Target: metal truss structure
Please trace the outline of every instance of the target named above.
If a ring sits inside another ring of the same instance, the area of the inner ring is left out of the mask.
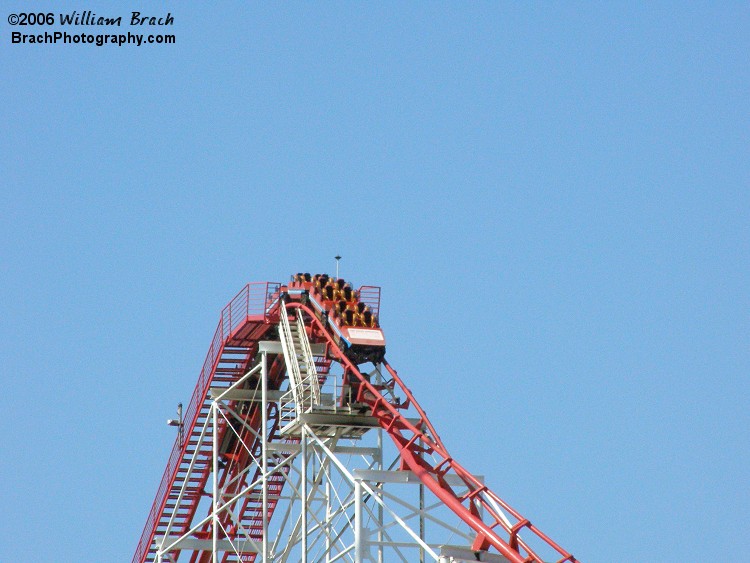
[[[207,563],[264,562],[450,562],[473,561],[529,563],[577,561],[523,517],[450,456],[421,408],[388,361],[376,354],[366,361],[352,352],[323,313],[325,307],[305,285],[248,284],[224,309],[213,341],[132,563],[189,561]],[[371,295],[369,305],[377,312],[380,293],[364,287],[359,295]]]

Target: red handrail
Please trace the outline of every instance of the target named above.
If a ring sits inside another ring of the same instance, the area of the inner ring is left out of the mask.
[[[175,441],[148,517],[144,527],[132,563],[140,563],[144,561],[155,535],[159,517],[163,511],[168,492],[174,482],[177,471],[198,417],[198,413],[205,400],[218,361],[225,345],[239,327],[252,319],[264,322],[268,320],[269,312],[278,296],[281,284],[273,282],[248,283],[223,309],[192,396],[183,418],[186,438],[181,445],[179,435]]]
[[[379,316],[379,312],[381,288],[376,286],[361,286],[359,290],[359,300],[367,305],[372,313],[376,316]]]

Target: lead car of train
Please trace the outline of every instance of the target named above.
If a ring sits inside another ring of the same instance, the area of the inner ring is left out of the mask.
[[[325,274],[298,273],[292,277],[292,281],[288,285],[287,292],[292,299],[299,299],[312,307],[321,323],[330,328],[336,342],[350,360],[358,364],[367,362],[378,363],[384,359],[386,341],[378,320],[380,297],[380,288],[375,286],[363,286],[356,290],[342,278],[332,278]]]

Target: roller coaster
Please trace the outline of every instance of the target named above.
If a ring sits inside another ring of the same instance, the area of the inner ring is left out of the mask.
[[[189,561],[193,563],[307,562],[452,562],[473,561],[531,563],[578,561],[546,535],[450,455],[431,422],[395,369],[385,360],[386,340],[379,322],[381,288],[372,285],[355,288],[341,278],[298,273],[287,283],[248,283],[222,310],[221,316],[154,499],[133,557],[132,563]]]

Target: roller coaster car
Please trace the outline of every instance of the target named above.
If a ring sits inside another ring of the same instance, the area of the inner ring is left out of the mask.
[[[386,341],[382,330],[377,323],[377,318],[370,308],[379,309],[380,287],[364,286],[355,292],[341,280],[336,280],[337,289],[326,292],[319,282],[320,275],[312,277],[308,274],[297,274],[286,289],[290,299],[298,299],[308,304],[323,324],[328,327],[336,343],[351,361],[357,364],[369,362],[378,363],[384,359]],[[326,283],[331,279],[325,276]],[[343,311],[337,310],[343,307]]]

